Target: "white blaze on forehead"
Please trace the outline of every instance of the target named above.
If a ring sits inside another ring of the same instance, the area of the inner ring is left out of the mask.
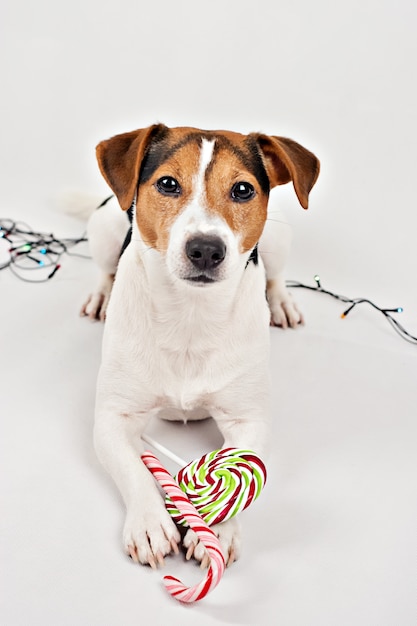
[[[194,198],[199,200],[201,202],[205,194],[205,174],[208,166],[212,160],[214,150],[215,140],[202,139],[202,142],[200,156],[198,172],[194,180],[195,187],[194,188]]]
[[[240,261],[239,244],[239,236],[233,233],[223,216],[212,207],[208,211],[206,188],[206,177],[207,169],[213,159],[215,144],[215,140],[202,139],[200,151],[198,168],[193,177],[193,191],[189,202],[171,225],[169,241],[167,252],[167,265],[170,272],[180,278],[187,277],[190,273],[190,262],[186,254],[186,243],[194,237],[207,235],[219,237],[225,244],[227,252],[226,257],[219,271],[219,278],[228,273],[228,268],[236,266]]]

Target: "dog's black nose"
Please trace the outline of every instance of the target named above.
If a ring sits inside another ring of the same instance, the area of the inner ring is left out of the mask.
[[[219,265],[224,260],[226,252],[226,247],[224,243],[219,237],[211,236],[199,236],[189,240],[186,244],[186,255],[196,268],[203,270],[212,269]]]

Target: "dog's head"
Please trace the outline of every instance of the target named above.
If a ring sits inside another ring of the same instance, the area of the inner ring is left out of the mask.
[[[290,139],[254,133],[247,135],[226,131],[204,131],[191,128],[168,128],[161,124],[116,136],[99,144],[97,148],[97,157],[102,174],[116,195],[123,210],[130,209],[136,198],[136,221],[143,241],[165,257],[170,274],[192,285],[207,285],[226,279],[236,268],[245,266],[262,233],[267,215],[267,205],[270,188],[292,181],[300,204],[306,209],[308,205],[308,196],[319,174],[319,161],[312,153]]]

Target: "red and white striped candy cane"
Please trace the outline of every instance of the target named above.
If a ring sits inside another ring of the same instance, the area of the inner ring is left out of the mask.
[[[185,603],[195,602],[203,598],[213,589],[217,586],[223,574],[225,567],[225,559],[218,539],[215,534],[203,520],[184,493],[178,486],[170,474],[150,451],[146,451],[141,457],[144,463],[174,503],[189,525],[196,533],[200,540],[204,545],[210,557],[210,564],[205,577],[200,583],[191,587],[187,587],[178,579],[169,575],[164,577],[164,584],[169,593],[178,600]]]

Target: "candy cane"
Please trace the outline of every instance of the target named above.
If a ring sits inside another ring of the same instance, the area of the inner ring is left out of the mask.
[[[185,603],[192,603],[204,598],[207,593],[216,587],[222,577],[225,567],[225,559],[218,538],[203,520],[196,510],[168,472],[151,452],[147,451],[140,457],[164,489],[167,494],[176,505],[178,509],[187,521],[190,527],[194,530],[205,547],[210,557],[210,564],[205,578],[199,583],[191,587],[187,587],[177,578],[170,576],[165,576],[163,580],[166,588],[170,594],[178,600]]]

